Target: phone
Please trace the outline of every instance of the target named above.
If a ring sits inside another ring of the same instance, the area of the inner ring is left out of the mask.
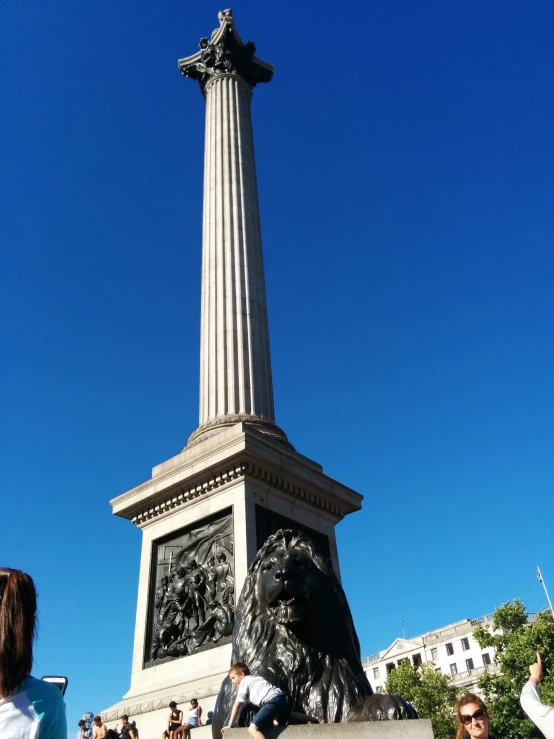
[[[41,680],[52,683],[58,687],[64,696],[68,685],[68,678],[64,676],[52,676],[48,675],[42,677]]]

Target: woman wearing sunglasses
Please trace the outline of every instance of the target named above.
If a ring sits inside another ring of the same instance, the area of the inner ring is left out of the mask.
[[[456,739],[464,739],[468,737],[471,739],[489,739],[489,718],[486,706],[479,696],[471,693],[467,693],[459,699],[457,706],[457,715],[458,729]]]

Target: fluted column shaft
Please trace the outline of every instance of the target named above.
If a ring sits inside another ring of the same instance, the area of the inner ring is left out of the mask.
[[[274,421],[274,409],[265,287],[258,199],[250,107],[251,90],[248,84],[236,74],[220,74],[213,77],[205,87],[206,111],[202,278],[200,397],[200,427],[222,417],[249,415]]]

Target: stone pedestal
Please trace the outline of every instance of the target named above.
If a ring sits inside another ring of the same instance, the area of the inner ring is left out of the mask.
[[[205,714],[213,709],[220,685],[229,668],[231,649],[229,636],[203,644],[197,652],[184,656],[152,659],[152,633],[159,614],[155,601],[162,573],[167,573],[170,559],[177,568],[183,548],[197,531],[202,537],[209,526],[216,527],[216,547],[226,546],[234,580],[233,602],[237,600],[249,565],[266,537],[282,527],[300,528],[310,535],[322,552],[329,555],[336,573],[340,574],[334,527],[346,514],[360,509],[362,496],[325,475],[321,466],[245,423],[239,423],[223,430],[153,469],[151,479],[111,501],[115,514],[130,520],[142,529],[143,534],[131,683],[123,701],[102,713],[107,721],[114,722],[125,712],[136,720],[143,739],[161,735],[159,717],[163,723],[169,701],[174,700],[181,705],[194,697],[198,698]],[[157,729],[151,736],[144,725],[156,722]],[[206,569],[206,560],[197,562]]]

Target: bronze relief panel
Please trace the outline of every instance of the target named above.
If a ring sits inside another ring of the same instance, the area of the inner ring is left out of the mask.
[[[230,641],[234,620],[235,601],[234,546],[232,509],[227,509],[214,516],[198,521],[163,538],[153,542],[151,576],[144,662],[146,667],[199,652]]]

